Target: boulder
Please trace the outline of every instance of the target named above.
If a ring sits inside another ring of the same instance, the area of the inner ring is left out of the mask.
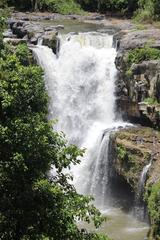
[[[48,47],[52,48],[53,52],[56,53],[57,45],[57,36],[58,32],[57,31],[53,31],[51,32],[46,32],[42,37],[42,45],[48,46]]]
[[[45,27],[44,28],[43,24],[27,21],[17,20],[19,21],[11,21],[10,23],[10,27],[12,31],[13,34],[16,34],[17,38],[22,39],[22,42],[27,42],[35,45],[37,44],[39,39],[42,39],[42,44],[47,46],[53,49],[53,50],[56,54],[57,38],[57,37],[58,32],[56,31],[65,27],[61,25]]]
[[[160,30],[158,29],[148,29],[146,30],[141,30],[128,32],[128,33],[121,36],[119,40],[119,46],[118,50],[124,52],[124,51],[136,48],[141,48],[145,46],[147,44],[151,47],[157,48],[160,49]]]
[[[11,30],[8,30],[4,32],[3,35],[4,38],[17,38],[17,36],[13,34]]]

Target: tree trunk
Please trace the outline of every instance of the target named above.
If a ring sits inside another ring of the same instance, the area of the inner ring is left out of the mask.
[[[35,0],[34,7],[34,11],[38,11],[38,0]]]
[[[38,11],[38,0],[31,0],[32,11]]]

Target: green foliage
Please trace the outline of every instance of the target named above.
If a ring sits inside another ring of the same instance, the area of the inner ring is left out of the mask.
[[[85,9],[88,10],[97,11],[97,10],[101,12],[110,11],[116,11],[125,13],[126,12],[131,12],[131,13],[136,9],[138,1],[132,0],[77,0],[80,5]]]
[[[26,66],[33,63],[33,60],[32,55],[27,46],[25,45],[27,44],[19,44],[16,49],[15,52],[16,57],[17,57],[22,65]]]
[[[137,64],[143,61],[152,60],[160,59],[160,51],[159,49],[151,48],[147,46],[143,47],[145,48],[139,48],[141,49],[138,48],[131,50],[128,52],[126,60],[125,60],[127,64],[128,68],[132,66],[133,63]]]
[[[28,0],[8,0],[9,7],[10,6],[14,6],[18,9],[23,10],[33,10],[50,11],[55,12],[63,14],[71,14],[75,13],[79,14],[83,13],[83,12],[79,4],[73,0]]]
[[[139,8],[135,14],[135,20],[139,22],[151,22],[153,20],[159,20],[160,18],[160,7],[159,0],[139,0]]]
[[[119,144],[118,143],[117,149],[117,153],[118,159],[127,163],[130,164],[132,163],[133,159],[131,155],[123,145]]]
[[[157,240],[159,240],[160,238],[160,182],[158,182],[147,189],[146,193],[145,198],[148,204],[148,209],[151,220],[152,226],[153,235],[152,237]]]
[[[150,43],[148,43],[145,47],[141,48],[137,48],[128,51],[124,58],[125,68],[125,74],[128,78],[132,77],[133,74],[132,69],[132,65],[134,64],[138,64],[144,61],[155,60],[160,59],[160,50],[158,49],[153,48],[149,47]]]
[[[141,10],[143,9],[138,9],[134,14],[134,20],[135,22],[139,22],[152,23],[153,19],[151,18],[153,17],[151,13],[148,9],[145,9]]]
[[[9,11],[7,7],[6,6],[6,2],[5,0],[1,0],[0,3],[0,49],[3,48],[3,31],[5,30],[6,26],[6,18],[8,17],[9,13]]]
[[[79,163],[78,157],[83,155],[84,151],[73,145],[69,145],[63,135],[53,131],[52,124],[47,121],[47,112],[48,98],[45,89],[43,77],[43,71],[31,62],[31,54],[25,45],[19,45],[16,50],[8,45],[1,51],[0,74],[0,173],[0,226],[1,240],[6,240],[10,239],[15,240],[51,239],[55,240],[62,239],[78,239],[83,240],[88,239],[92,240],[107,239],[106,237],[78,229],[75,221],[78,220],[89,222],[93,221],[96,227],[99,227],[103,220],[99,212],[90,202],[92,199],[78,194],[70,183],[71,176],[63,174],[62,170],[69,167],[71,163],[75,165]],[[49,172],[54,168],[57,174],[53,176],[49,176]]]
[[[41,10],[46,10],[56,12],[63,14],[70,14],[74,13],[81,14],[82,12],[82,11],[79,4],[78,4],[73,0],[66,0],[68,1],[64,0],[39,0],[38,4],[38,8]]]
[[[119,144],[117,148],[118,158],[122,160],[124,159],[127,154],[125,147]]]
[[[143,101],[146,103],[150,105],[154,105],[158,104],[158,103],[157,99],[153,98],[147,98]]]
[[[135,15],[135,19],[139,22],[140,21],[151,21],[152,19],[157,20],[160,18],[160,7],[159,0],[6,0],[10,7],[11,6],[15,6],[17,10],[18,9],[23,10],[38,10],[51,11],[60,13],[65,14],[69,14],[76,13],[80,14],[82,13],[82,9],[89,11],[97,11],[105,13],[107,11],[112,13],[117,12],[119,12],[123,14],[127,14],[132,15],[136,11]],[[1,0],[4,4],[5,0]]]

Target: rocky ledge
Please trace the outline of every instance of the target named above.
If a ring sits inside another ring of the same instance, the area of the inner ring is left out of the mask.
[[[149,26],[149,29],[139,30],[133,29],[129,31],[122,31],[118,33],[118,34],[114,36],[114,41],[118,40],[118,51],[121,52],[125,52],[125,51],[137,48],[141,48],[148,44],[152,47],[155,48],[159,48],[160,50],[160,30],[158,29],[156,29],[151,26]]]
[[[10,19],[8,22],[9,26],[9,30],[4,33],[4,41],[6,42],[10,42],[14,45],[25,42],[27,43],[36,45],[40,40],[42,44],[47,46],[53,49],[54,52],[56,52],[57,38],[58,30],[65,28],[61,25],[57,25],[47,26],[47,27],[42,24],[43,23],[38,22],[26,21],[22,20]]]
[[[106,32],[110,34],[114,34],[120,31],[121,31],[120,35],[124,35],[124,32],[134,29],[134,24],[127,20],[121,19],[117,19],[110,17],[106,17],[105,15],[96,13],[89,13],[86,15],[63,15],[55,13],[43,12],[14,12],[11,17],[8,21],[8,25],[10,30],[4,33],[5,41],[11,43],[15,45],[22,42],[27,42],[27,43],[36,45],[40,39],[43,45],[46,45],[52,48],[55,53],[56,45],[58,39],[57,37],[58,31],[65,27],[61,25],[54,25],[54,21],[61,20],[61,21],[66,20],[76,20],[79,22],[83,22],[90,23],[102,26],[102,29],[99,29],[100,32]],[[53,20],[49,26],[44,26],[46,25],[44,21],[46,21]],[[118,35],[116,34],[115,41],[117,41]]]
[[[160,132],[156,131],[151,128],[143,127],[134,127],[127,129],[123,129],[116,132],[113,132],[110,138],[111,142],[111,146],[113,158],[113,167],[116,174],[125,180],[131,187],[133,192],[137,192],[142,171],[146,165],[148,165],[151,161],[151,166],[148,172],[148,183],[154,184],[160,180]]]

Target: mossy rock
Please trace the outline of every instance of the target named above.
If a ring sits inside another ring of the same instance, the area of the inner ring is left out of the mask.
[[[117,173],[123,177],[130,185],[135,192],[137,191],[139,179],[143,169],[152,159],[152,166],[149,173],[149,177],[150,181],[153,181],[153,177],[156,178],[160,178],[160,140],[160,132],[156,131],[150,128],[142,127],[140,128],[134,127],[129,129],[123,129],[115,133],[114,134],[115,142],[114,146],[114,150],[112,150],[116,152],[114,163],[114,167]]]

